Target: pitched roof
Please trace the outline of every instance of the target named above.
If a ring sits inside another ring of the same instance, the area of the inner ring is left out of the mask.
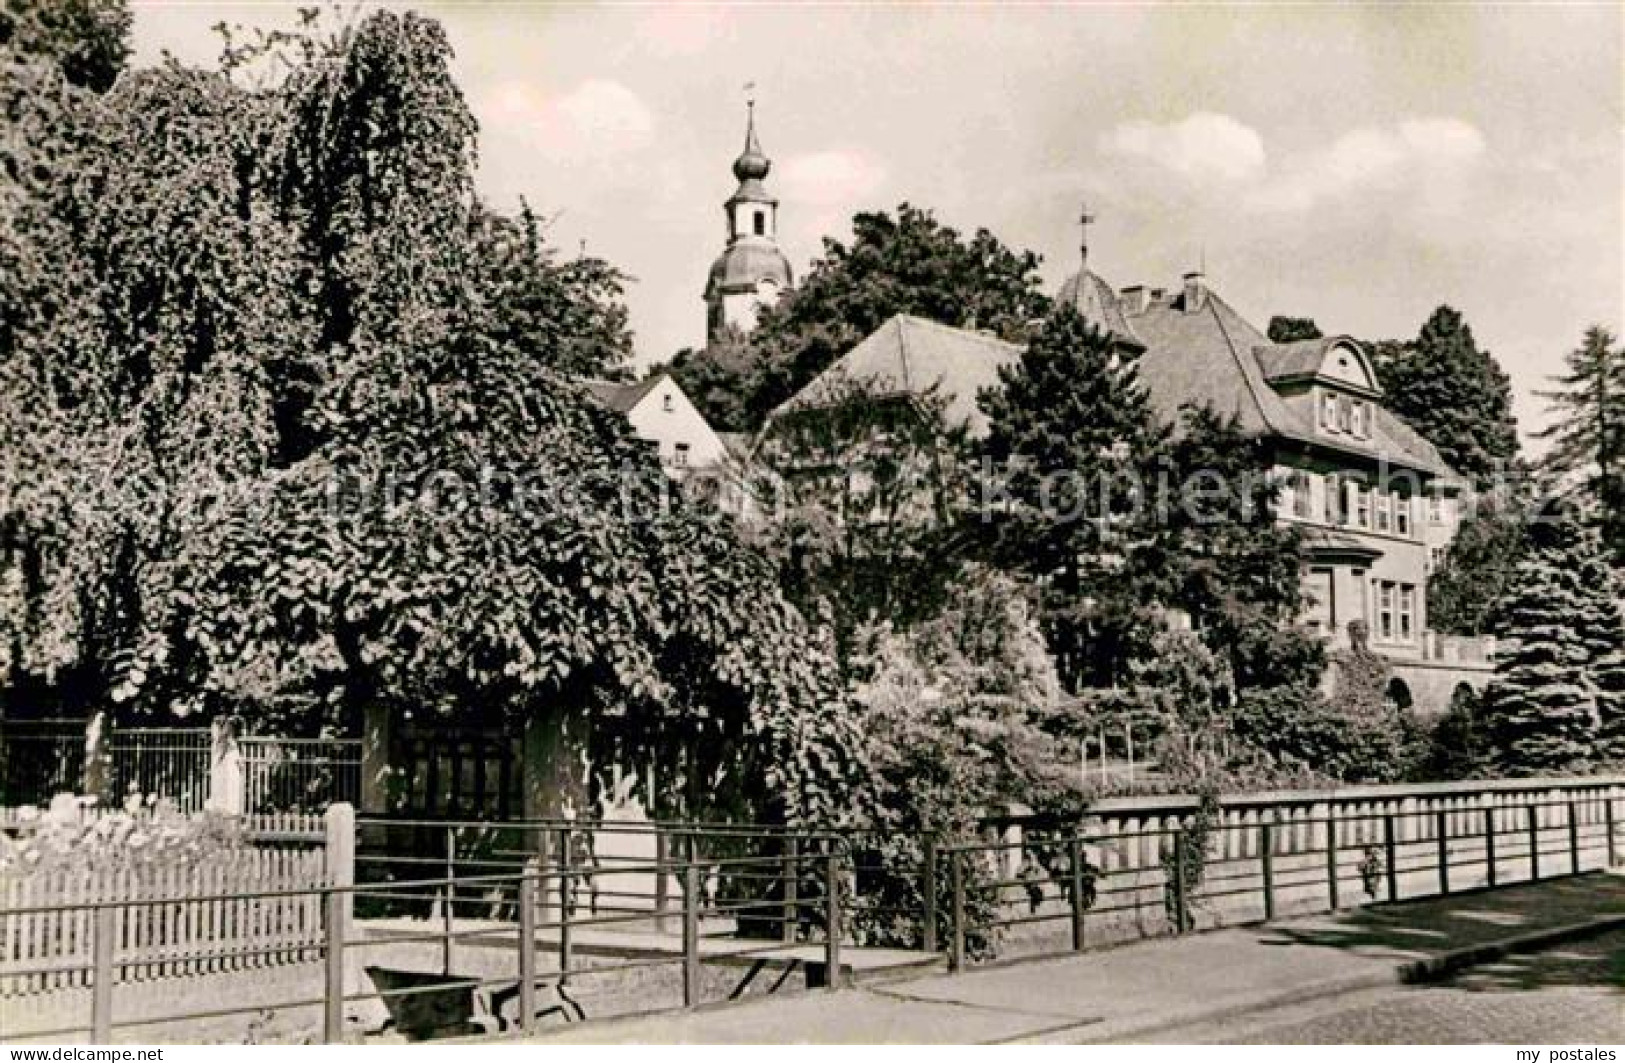
[[[667,376],[663,373],[657,373],[635,383],[629,383],[595,380],[584,381],[586,387],[601,402],[610,409],[619,413],[626,413],[634,407]]]
[[[1124,314],[1114,289],[1095,273],[1085,270],[1078,274],[1074,274],[1064,282],[1057,295],[1057,303],[1073,306],[1085,320],[1099,329],[1109,333],[1124,341],[1143,346],[1143,343]]]
[[[980,434],[986,431],[987,420],[977,404],[978,391],[998,384],[998,368],[1017,361],[1022,349],[998,338],[945,325],[910,315],[895,315],[812,380],[808,385],[772,412],[772,417],[802,409],[811,409],[840,404],[858,387],[873,397],[936,394],[946,402],[944,417],[950,423]]]
[[[1459,480],[1429,442],[1380,405],[1374,405],[1369,440],[1323,436],[1268,383],[1265,366],[1294,365],[1307,358],[1308,347],[1274,344],[1209,288],[1204,291],[1201,307],[1186,312],[1183,296],[1153,302],[1141,313],[1125,315],[1116,297],[1097,288],[1108,321],[1120,319],[1144,349],[1138,359],[1138,375],[1160,417],[1173,422],[1184,404],[1208,405],[1222,415],[1235,415],[1242,429]],[[946,402],[945,417],[950,424],[965,426],[974,436],[985,433],[988,421],[976,402],[979,391],[997,385],[999,368],[1018,361],[1022,349],[1003,340],[900,314],[885,323],[773,412],[773,418],[790,411],[835,405],[851,397],[853,385],[862,386],[871,397],[934,393]]]

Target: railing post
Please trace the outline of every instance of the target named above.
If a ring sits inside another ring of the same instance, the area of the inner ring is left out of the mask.
[[[1332,806],[1328,804],[1326,823],[1326,864],[1328,891],[1329,910],[1334,912],[1340,909],[1338,850],[1338,834],[1336,812]]]
[[[1388,901],[1393,902],[1399,899],[1397,863],[1397,848],[1395,836],[1395,822],[1393,812],[1384,813],[1383,822],[1385,869],[1387,884]]]
[[[1497,883],[1495,843],[1495,809],[1493,803],[1484,809],[1485,821],[1485,831],[1484,835],[1486,859],[1487,885],[1493,889]]]
[[[951,943],[949,961],[951,971],[963,970],[965,954],[965,897],[963,867],[964,853],[958,849],[950,851],[950,870],[952,901],[952,913]]]
[[[1571,860],[1571,874],[1578,875],[1581,871],[1581,859],[1578,824],[1578,806],[1574,800],[1568,800],[1567,805],[1567,823],[1569,844]]]
[[[1539,836],[1538,809],[1535,804],[1525,805],[1528,837],[1530,870],[1530,882],[1538,881],[1540,877],[1539,864]]]
[[[1186,913],[1187,899],[1185,895],[1185,853],[1183,844],[1185,833],[1182,826],[1175,829],[1173,833],[1174,849],[1174,934],[1183,934],[1186,929]]]
[[[1606,850],[1608,866],[1613,868],[1618,862],[1615,837],[1615,822],[1614,799],[1611,789],[1604,800],[1606,840]]]
[[[656,868],[655,894],[656,922],[657,931],[664,933],[668,927],[670,856],[670,846],[668,834],[657,825],[655,831],[656,852],[655,856]]]
[[[1439,885],[1441,896],[1450,894],[1448,827],[1448,812],[1441,810],[1436,813],[1435,819]]]
[[[1072,947],[1074,951],[1083,951],[1086,943],[1085,934],[1085,911],[1083,893],[1084,882],[1082,844],[1081,839],[1075,836],[1068,840],[1068,861],[1070,881],[1071,923]]]
[[[94,910],[92,1025],[92,1044],[111,1044],[114,967],[114,948],[117,932],[118,908],[108,904],[104,904]]]
[[[828,844],[825,874],[826,903],[825,988],[831,991],[839,989],[841,984],[841,949],[842,917],[840,897],[840,866],[839,849],[832,838]]]
[[[344,933],[347,892],[341,889],[329,889],[324,895],[326,923],[324,997],[324,1043],[333,1044],[341,1043],[343,1039],[345,982],[345,942]]]
[[[566,984],[569,976],[572,954],[571,922],[575,884],[572,877],[573,861],[571,828],[565,827],[560,829],[559,923],[558,930],[559,935],[558,950],[560,973],[559,979],[560,985]]]
[[[928,834],[924,842],[923,909],[922,945],[925,951],[935,953],[938,949],[938,925],[937,908],[938,854],[935,834]]]
[[[684,898],[682,929],[683,964],[683,1001],[686,1008],[695,1006],[698,1002],[700,967],[698,950],[699,892],[698,869],[691,859],[683,866]]]
[[[786,942],[795,942],[799,923],[799,840],[792,834],[785,839],[786,850],[783,877],[784,885],[782,939]]]
[[[454,918],[455,838],[455,828],[449,825],[445,829],[444,847],[445,883],[443,887],[442,938],[442,974],[450,976],[453,966],[453,942],[455,931]]]
[[[516,904],[518,908],[519,1024],[522,1031],[533,1031],[536,1012],[536,879],[534,875],[537,868],[528,860],[518,884]]]
[[[1274,830],[1273,813],[1265,812],[1259,826],[1260,836],[1260,853],[1263,895],[1264,917],[1266,921],[1274,920],[1275,915],[1274,877],[1273,868],[1274,844]]]

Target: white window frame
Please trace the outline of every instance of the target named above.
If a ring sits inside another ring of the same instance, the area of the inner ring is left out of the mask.
[[[1392,514],[1392,497],[1388,492],[1374,489],[1372,493],[1374,501],[1373,509],[1376,530],[1387,533],[1391,531],[1393,525]]]
[[[1395,492],[1394,501],[1395,531],[1397,535],[1408,538],[1412,536],[1414,523],[1412,509],[1412,500],[1411,496]]]
[[[1396,584],[1392,581],[1377,581],[1377,619],[1378,637],[1384,640],[1393,640],[1395,627]]]
[[[1414,619],[1415,615],[1415,586],[1411,584],[1400,584],[1398,598],[1398,633],[1401,640],[1407,642],[1412,641],[1415,629]]]
[[[1351,482],[1350,486],[1352,491],[1352,513],[1354,525],[1362,529],[1370,529],[1372,520],[1371,511],[1371,496],[1374,492],[1358,482]]]
[[[1329,391],[1321,391],[1321,424],[1326,430],[1334,432],[1338,431],[1337,422],[1338,403],[1336,395]]]
[[[674,444],[673,453],[672,464],[677,467],[687,467],[689,463],[690,449],[690,444],[686,442],[678,442]]]

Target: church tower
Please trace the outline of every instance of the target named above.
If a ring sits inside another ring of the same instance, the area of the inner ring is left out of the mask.
[[[707,307],[707,342],[716,342],[729,328],[744,333],[754,328],[760,307],[774,303],[792,282],[791,269],[776,240],[777,202],[767,191],[763,183],[772,165],[760,147],[754,126],[754,101],[748,103],[745,148],[733,164],[733,173],[739,184],[724,206],[727,246],[711,267],[704,297]]]

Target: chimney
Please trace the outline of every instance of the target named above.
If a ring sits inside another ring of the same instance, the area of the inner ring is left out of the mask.
[[[1145,313],[1148,307],[1147,290],[1142,284],[1123,288],[1120,293],[1121,304],[1124,313],[1131,316]]]
[[[1187,312],[1193,312],[1201,309],[1205,303],[1206,295],[1205,282],[1203,273],[1196,271],[1185,273],[1183,279],[1183,309]]]

